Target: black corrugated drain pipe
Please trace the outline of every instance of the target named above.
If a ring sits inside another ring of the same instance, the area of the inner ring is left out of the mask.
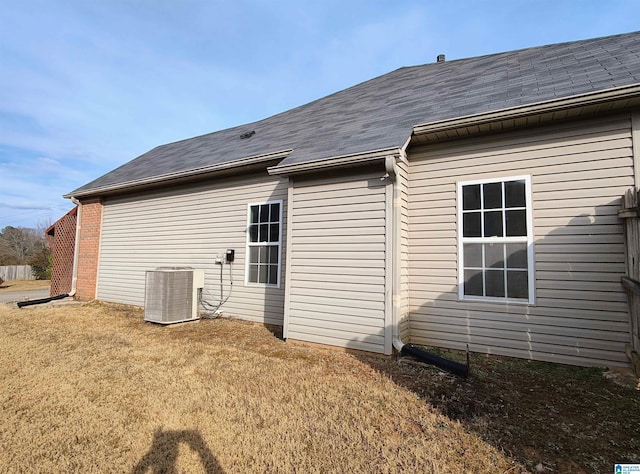
[[[403,344],[401,351],[401,355],[410,355],[422,361],[435,366],[459,376],[466,377],[469,375],[469,352],[467,347],[467,364],[461,364],[438,356],[430,353],[418,347],[411,344]]]
[[[32,300],[20,302],[17,303],[17,307],[21,308],[25,306],[48,303],[48,302],[56,300],[63,299],[69,296],[69,294],[65,293],[66,294],[62,294],[46,298]]]

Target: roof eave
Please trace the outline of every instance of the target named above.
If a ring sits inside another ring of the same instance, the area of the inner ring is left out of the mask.
[[[249,157],[224,163],[183,171],[156,176],[149,178],[138,179],[112,185],[103,186],[89,189],[84,191],[76,192],[76,191],[63,195],[64,198],[83,198],[121,192],[127,192],[159,185],[164,183],[199,179],[210,175],[237,168],[245,168],[285,158],[292,150],[289,149],[281,151]]]
[[[322,171],[329,169],[358,166],[368,164],[379,160],[383,160],[388,156],[398,156],[401,152],[400,148],[396,147],[387,148],[359,153],[337,156],[324,159],[285,165],[277,165],[266,169],[270,175],[290,175]]]
[[[523,120],[529,117],[545,117],[544,121],[556,120],[570,117],[574,115],[589,115],[589,110],[593,113],[600,110],[604,104],[609,104],[608,109],[628,107],[640,105],[640,83],[625,86],[536,103],[439,121],[420,124],[413,127],[413,137],[418,137],[420,142],[429,142],[447,138],[470,135],[475,130],[480,132],[482,127],[500,123],[507,126],[496,127],[500,129],[514,128]],[[569,111],[575,111],[573,115]]]

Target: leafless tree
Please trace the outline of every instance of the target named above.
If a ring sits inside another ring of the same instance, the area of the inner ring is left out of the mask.
[[[7,226],[0,233],[0,265],[19,265],[26,264],[30,257],[34,252],[40,248],[44,239],[44,235],[37,230],[28,228]]]

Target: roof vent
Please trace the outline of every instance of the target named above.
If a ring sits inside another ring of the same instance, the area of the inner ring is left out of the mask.
[[[445,54],[439,54],[437,57],[437,63],[440,63],[445,62]]]
[[[253,129],[252,131],[246,132],[240,135],[240,139],[247,139],[251,137],[255,134],[255,131]]]

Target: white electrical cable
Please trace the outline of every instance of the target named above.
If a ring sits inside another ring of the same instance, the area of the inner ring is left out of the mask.
[[[218,304],[213,304],[207,301],[203,298],[201,298],[200,303],[205,309],[209,311],[213,311],[213,316],[205,316],[205,318],[210,319],[214,319],[218,317],[218,314],[216,314],[219,310],[229,299],[232,293],[233,287],[233,281],[232,264],[233,263],[229,262],[229,292],[225,299],[224,296],[223,267],[224,263],[220,263],[221,266],[220,271],[220,300]]]

